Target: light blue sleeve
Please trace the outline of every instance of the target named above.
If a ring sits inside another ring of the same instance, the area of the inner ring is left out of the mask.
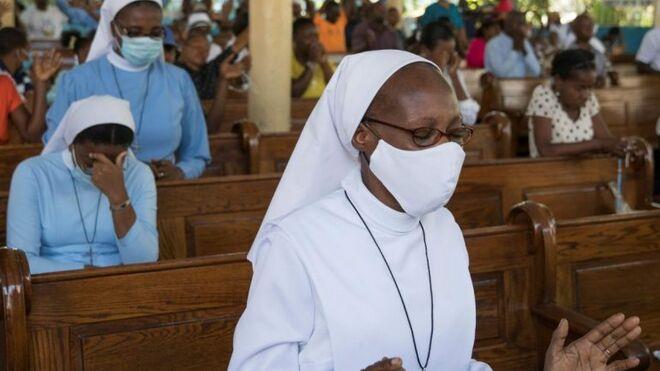
[[[155,262],[158,258],[158,234],[156,226],[157,200],[155,181],[152,172],[145,164],[137,163],[136,175],[127,186],[131,201],[132,206],[136,214],[136,221],[125,236],[121,239],[117,239],[117,244],[120,257],[123,264],[130,264],[148,262]]]
[[[7,246],[19,249],[26,253],[31,273],[34,274],[65,270],[84,269],[84,264],[69,262],[61,262],[46,258],[40,256],[41,242],[41,219],[38,195],[40,191],[36,177],[29,165],[24,162],[18,166],[13,175],[11,185],[7,213]]]
[[[61,82],[56,85],[55,98],[54,102],[46,114],[46,123],[47,129],[43,136],[44,143],[47,143],[52,136],[71,103],[75,101],[74,90],[72,86],[71,73],[62,74]]]
[[[540,76],[541,72],[541,67],[539,62],[536,56],[534,49],[529,41],[525,40],[525,48],[527,52],[525,58],[525,63],[528,77],[536,77]]]
[[[498,41],[500,39],[493,39],[493,41],[487,44],[485,54],[485,61],[486,69],[494,74],[496,77],[501,78],[513,77],[517,66],[519,62],[520,53],[512,49],[502,47]]]
[[[210,154],[206,123],[203,111],[194,86],[190,78],[187,73],[183,73],[181,87],[184,100],[184,111],[182,125],[182,137],[181,142],[176,154],[177,161],[177,165],[183,172],[186,179],[194,179],[200,177],[204,171],[206,166],[210,161]]]

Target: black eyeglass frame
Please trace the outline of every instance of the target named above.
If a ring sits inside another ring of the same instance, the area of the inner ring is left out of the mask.
[[[411,136],[414,143],[421,147],[430,147],[436,145],[444,136],[452,142],[456,143],[464,147],[471,139],[474,132],[473,128],[464,124],[461,125],[448,131],[443,131],[437,128],[425,127],[421,127],[413,129],[409,129],[377,119],[372,118],[368,116],[364,116],[360,122],[377,136],[380,137],[380,134],[367,124],[369,122],[373,122],[404,131],[408,132]],[[467,130],[466,140],[465,138],[462,143],[458,143],[452,139],[452,130]],[[418,142],[419,138],[420,137],[428,136],[426,135],[418,135],[423,132],[425,134],[433,131],[437,137],[429,144],[422,144]]]

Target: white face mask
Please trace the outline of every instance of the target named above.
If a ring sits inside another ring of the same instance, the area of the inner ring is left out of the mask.
[[[415,151],[400,150],[381,139],[370,159],[370,169],[400,204],[403,209],[407,214],[417,217],[421,217],[445,206],[454,193],[465,157],[465,153],[460,145],[450,142],[427,149]]]

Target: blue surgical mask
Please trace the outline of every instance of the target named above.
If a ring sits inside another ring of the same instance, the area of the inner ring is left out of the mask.
[[[163,55],[163,50],[162,39],[156,39],[149,37],[134,37],[122,36],[121,54],[131,64],[136,67],[144,67],[150,65]]]
[[[33,64],[32,54],[28,52],[27,54],[28,58],[22,61],[21,64],[21,69],[26,72],[29,72]],[[21,52],[17,51],[17,53],[19,53]],[[20,54],[19,54],[19,58],[20,58]]]

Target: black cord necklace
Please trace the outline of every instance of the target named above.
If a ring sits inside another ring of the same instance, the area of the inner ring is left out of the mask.
[[[97,202],[96,213],[94,224],[94,228],[92,237],[90,240],[89,236],[84,219],[77,189],[73,175],[71,171],[69,171],[73,187],[78,209],[80,219],[82,226],[85,239],[88,245],[90,258],[90,266],[93,265],[92,246],[91,246],[94,242],[97,234],[98,220],[100,207],[101,197],[102,194],[99,190],[99,194]]]
[[[425,249],[425,254],[427,266],[431,301],[431,330],[428,351],[424,364],[422,364],[419,353],[414,332],[408,311],[399,286],[396,280],[392,270],[383,252],[368,225],[348,195],[347,191],[344,191],[345,197],[351,205],[367,230],[380,254],[387,268],[398,293],[410,330],[415,352],[417,362],[421,370],[424,371],[428,366],[431,352],[434,329],[434,304],[432,282],[431,272],[425,230],[421,221],[419,222],[422,232]]]
[[[137,125],[136,130],[134,137],[134,145],[132,146],[133,150],[137,153],[139,149],[138,137],[140,133],[142,126],[144,117],[144,113],[147,103],[146,101],[149,95],[149,90],[153,65],[148,67],[147,77],[147,81],[144,94],[143,94],[141,110],[140,109],[139,121],[135,124]],[[113,65],[111,65],[112,72],[114,81],[117,89],[118,94],[121,99],[125,99],[125,98],[122,92],[116,72],[116,67]]]

